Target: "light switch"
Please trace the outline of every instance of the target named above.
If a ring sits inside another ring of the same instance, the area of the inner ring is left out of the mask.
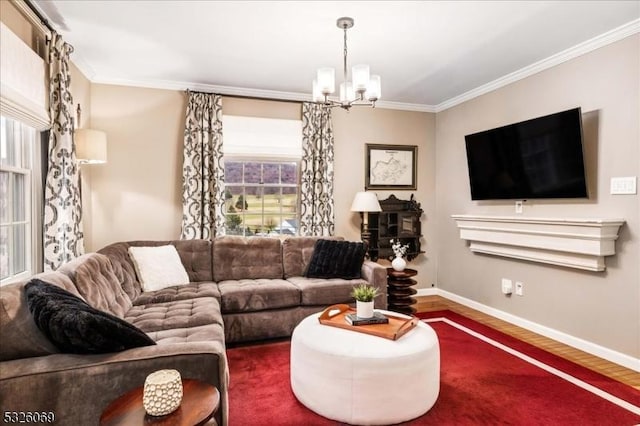
[[[631,177],[615,177],[611,178],[610,187],[610,194],[615,195],[623,195],[636,194],[637,191],[636,184],[637,179],[635,175]]]

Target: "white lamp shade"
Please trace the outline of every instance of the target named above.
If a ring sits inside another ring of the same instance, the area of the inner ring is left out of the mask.
[[[360,212],[380,212],[381,208],[375,193],[371,192],[361,191],[363,192],[357,192],[355,196],[351,207],[351,211]]]
[[[340,101],[342,102],[347,101],[351,101],[355,100],[355,93],[351,82],[345,82],[340,84]]]
[[[317,80],[313,80],[312,91],[313,101],[316,102],[322,102],[324,101],[324,97],[321,92],[318,84]]]
[[[370,101],[378,101],[381,97],[381,80],[379,75],[371,75],[370,77],[369,84],[367,88],[366,97]]]
[[[369,83],[370,78],[370,74],[369,65],[360,64],[353,66],[352,70],[353,86],[355,91],[361,93],[366,91]]]
[[[327,68],[319,68],[317,74],[317,78],[318,86],[320,91],[323,95],[327,95],[331,94],[335,92],[335,72],[334,68]]]
[[[97,164],[106,163],[107,159],[107,141],[106,134],[102,131],[87,129],[77,129],[74,134],[74,139],[76,146],[76,158],[78,162],[85,164]]]

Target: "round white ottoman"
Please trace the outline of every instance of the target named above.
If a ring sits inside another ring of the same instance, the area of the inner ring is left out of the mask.
[[[422,415],[433,406],[439,394],[440,374],[440,355],[438,339],[433,329],[422,321],[412,330],[396,341],[320,324],[318,320],[318,313],[304,319],[294,330],[291,341],[291,387],[298,400],[311,410],[330,419],[356,425],[385,425],[404,422]]]

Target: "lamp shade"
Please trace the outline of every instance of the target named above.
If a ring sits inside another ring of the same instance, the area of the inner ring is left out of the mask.
[[[357,192],[355,196],[351,207],[351,211],[360,212],[377,212],[381,211],[381,208],[375,193],[371,192],[361,191],[363,192]]]
[[[371,75],[370,77],[369,84],[367,88],[366,97],[369,101],[378,101],[381,97],[381,80],[379,75]]]
[[[76,155],[77,161],[83,164],[97,164],[106,163],[107,159],[107,141],[106,134],[102,131],[87,129],[77,129],[74,134],[74,139],[76,146]]]

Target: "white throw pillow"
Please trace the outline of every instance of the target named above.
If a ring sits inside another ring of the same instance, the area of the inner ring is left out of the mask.
[[[148,247],[129,247],[129,254],[135,267],[136,273],[141,284],[143,291],[153,291],[172,286],[185,284],[189,282],[189,278],[187,273],[173,244],[164,246]]]

